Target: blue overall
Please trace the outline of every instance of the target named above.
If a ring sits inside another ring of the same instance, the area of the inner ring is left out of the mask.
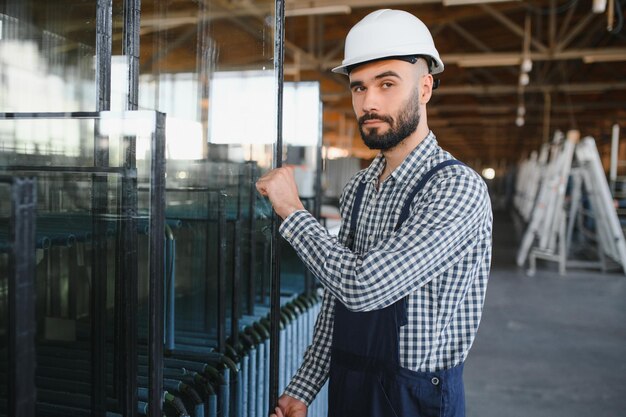
[[[462,378],[463,365],[436,372],[415,372],[400,366],[399,349],[399,328],[407,323],[407,297],[381,310],[362,312],[350,312],[339,300],[335,304],[335,310],[329,381],[329,417],[464,417],[464,390]],[[415,196],[438,170],[447,166],[461,163],[455,160],[447,160],[437,165],[425,174],[409,195],[403,207],[395,231],[408,218],[411,204]],[[358,215],[366,183],[361,181],[357,189],[346,246],[353,250]]]

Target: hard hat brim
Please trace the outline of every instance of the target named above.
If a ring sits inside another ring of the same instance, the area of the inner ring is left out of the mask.
[[[393,60],[397,56],[379,56],[372,54],[371,56],[365,57],[361,57],[349,60],[344,60],[341,65],[334,68],[331,71],[338,74],[349,75],[349,69],[352,67],[386,59]],[[444,68],[444,65],[440,58],[428,55],[430,59],[429,66],[429,73],[434,75],[443,72]],[[408,55],[422,55],[420,54],[405,54]]]

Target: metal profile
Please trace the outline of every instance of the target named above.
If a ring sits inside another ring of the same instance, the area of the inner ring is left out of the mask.
[[[122,49],[122,53],[127,57],[128,67],[128,75],[127,110],[138,110],[138,105],[139,73],[140,67],[139,63],[140,51],[140,18],[141,0],[124,0],[124,41]]]
[[[138,305],[138,237],[136,232],[138,208],[138,192],[136,170],[136,137],[124,137],[123,155],[121,157],[125,169],[135,174],[122,176],[118,212],[120,216],[117,238],[116,253],[117,265],[116,282],[116,330],[117,338],[115,346],[117,395],[119,400],[119,411],[123,416],[134,417],[137,413],[137,378],[138,374],[137,351]],[[122,53],[127,57],[128,69],[128,85],[126,110],[138,110],[140,28],[140,0],[124,0],[124,20]]]
[[[36,401],[35,368],[36,364],[35,345],[36,324],[35,312],[35,219],[37,202],[36,183],[33,178],[14,178],[11,182],[11,205],[10,238],[11,246],[9,260],[8,301],[9,308],[8,315],[9,339],[8,354],[9,375],[8,388],[8,415],[15,417],[34,417]]]
[[[226,269],[227,239],[226,204],[226,195],[221,192],[218,195],[218,283],[217,290],[218,294],[217,305],[218,312],[217,313],[218,322],[217,329],[217,348],[219,352],[226,353]]]
[[[270,368],[269,395],[270,413],[276,405],[279,392],[279,368],[280,320],[280,246],[281,240],[279,232],[280,219],[274,211],[272,218],[272,239],[270,251],[271,263],[270,314]],[[281,167],[283,156],[282,149],[283,145],[282,134],[283,109],[284,57],[284,42],[285,4],[283,0],[276,0],[275,5],[274,62],[274,67],[276,71],[277,99],[277,138],[275,146],[274,163],[276,168]]]
[[[163,384],[163,347],[164,331],[163,327],[164,309],[164,290],[165,214],[165,113],[155,112],[156,122],[155,131],[152,136],[151,150],[150,203],[150,222],[149,245],[150,260],[149,271],[149,317],[148,340],[148,386],[149,393],[148,415],[153,417],[161,416],[162,408]]]
[[[92,360],[91,364],[92,376],[91,403],[91,412],[93,417],[106,417],[106,341],[107,319],[106,304],[108,268],[107,258],[100,255],[106,253],[108,245],[107,241],[108,227],[106,216],[108,212],[108,179],[106,174],[94,173],[92,177],[92,191],[91,202],[93,218],[92,222],[93,236],[91,252],[92,252],[92,281],[90,299],[91,337],[91,344]],[[108,137],[99,135],[99,120],[95,120],[96,132],[94,136],[94,167],[98,169],[108,167],[109,155],[109,146]]]
[[[138,242],[137,227],[138,205],[138,193],[136,169],[135,138],[127,136],[123,138],[124,145],[122,159],[125,170],[134,174],[121,176],[121,185],[119,190],[117,232],[115,285],[116,337],[115,349],[116,365],[116,378],[118,397],[122,414],[131,417],[136,415],[137,393],[137,348],[138,300]]]
[[[249,161],[247,162],[249,173],[248,177],[250,181],[249,198],[249,209],[248,207],[249,217],[248,232],[249,248],[248,265],[249,265],[248,288],[248,294],[246,314],[250,315],[254,315],[255,300],[256,292],[256,237],[255,233],[256,223],[256,192],[255,181],[257,174],[257,166],[255,161]]]
[[[91,340],[92,358],[92,373],[91,412],[93,417],[104,417],[106,413],[106,353],[105,349],[106,341],[106,292],[107,262],[97,252],[106,250],[107,246],[106,237],[106,225],[102,217],[107,211],[107,177],[93,174],[92,179],[93,188],[92,201],[92,209],[94,216],[93,224],[94,238],[92,248],[92,278],[90,311],[92,335]],[[112,22],[112,0],[97,0],[96,7],[96,110],[105,111],[110,109],[111,89]],[[94,166],[99,167],[108,167],[108,143],[102,143],[98,133],[94,138]],[[99,123],[96,119],[96,132],[99,132]]]
[[[101,111],[110,110],[111,88],[111,66],[112,44],[112,0],[97,0],[96,5],[96,69],[95,73],[96,83],[96,110]]]

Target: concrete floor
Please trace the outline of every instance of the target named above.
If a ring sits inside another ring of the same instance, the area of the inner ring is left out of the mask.
[[[476,341],[466,362],[465,372],[467,417],[626,417],[626,276],[617,272],[603,273],[595,271],[572,270],[564,277],[558,275],[555,266],[539,261],[537,275],[529,278],[515,263],[518,240],[510,217],[504,213],[496,213],[494,227],[494,257],[483,317]]]

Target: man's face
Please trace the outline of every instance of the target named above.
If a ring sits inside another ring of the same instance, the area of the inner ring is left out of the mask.
[[[357,117],[360,132],[366,146],[372,149],[388,150],[394,148],[416,130],[420,119],[420,103],[419,76],[413,64],[397,60],[387,60],[365,64],[354,69],[350,74],[350,85],[354,110]]]

